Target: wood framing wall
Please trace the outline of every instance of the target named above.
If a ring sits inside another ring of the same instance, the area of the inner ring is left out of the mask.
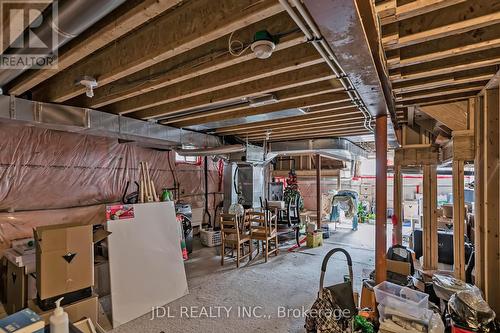
[[[500,97],[498,86],[493,88],[485,90],[476,102],[477,107],[476,114],[476,157],[475,162],[476,172],[476,216],[475,220],[476,260],[476,283],[484,291],[486,299],[492,308],[498,313],[500,309],[500,202],[500,129],[499,111]]]
[[[434,270],[438,268],[438,244],[437,211],[437,165],[425,165],[423,168],[423,211],[424,209],[423,218],[423,246],[424,270]]]

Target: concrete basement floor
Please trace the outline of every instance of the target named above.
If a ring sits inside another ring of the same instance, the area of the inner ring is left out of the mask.
[[[297,252],[288,252],[284,247],[277,257],[272,256],[266,264],[261,256],[254,258],[250,263],[244,262],[240,269],[229,259],[222,268],[216,248],[203,248],[197,241],[194,250],[185,266],[188,280],[190,294],[166,306],[173,318],[159,318],[152,320],[149,313],[110,332],[123,333],[218,332],[304,332],[304,318],[301,313],[302,309],[308,310],[315,300],[318,289],[321,263],[325,254],[334,247],[344,247],[352,256],[356,291],[360,290],[361,281],[374,267],[374,225],[361,224],[356,232],[350,230],[350,224],[344,223],[324,242],[324,246],[310,250],[304,246]],[[344,275],[348,274],[346,261],[339,253],[330,262],[326,280],[327,286],[341,281]],[[255,316],[251,318],[243,318],[237,314],[244,306],[255,310]],[[191,319],[181,313],[181,307],[187,307],[196,311]],[[232,308],[228,313],[222,308],[218,317],[216,307]],[[290,315],[282,316],[284,309],[295,310]],[[207,317],[199,312],[204,309],[213,312]]]

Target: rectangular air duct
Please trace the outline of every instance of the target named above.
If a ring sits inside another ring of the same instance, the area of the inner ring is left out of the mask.
[[[9,96],[0,95],[0,121],[7,122],[13,122],[23,125],[27,125],[62,131],[116,138],[132,141],[151,147],[162,148],[178,147],[184,145],[189,145],[201,148],[222,146],[222,141],[216,136],[175,128],[151,122],[103,112],[95,110],[69,106],[31,101]]]

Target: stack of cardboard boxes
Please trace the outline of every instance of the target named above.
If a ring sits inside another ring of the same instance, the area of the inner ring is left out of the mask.
[[[53,310],[57,299],[64,297],[62,304],[71,322],[75,322],[85,317],[90,319],[95,323],[97,322],[98,302],[98,297],[91,292],[94,284],[94,256],[93,233],[91,225],[68,225],[45,226],[37,228],[34,232],[36,251],[36,268],[37,276],[36,280],[37,292],[37,297],[35,301],[30,301],[28,306],[47,321]]]
[[[98,311],[98,296],[93,293],[94,279],[94,242],[103,240],[102,233],[94,234],[92,225],[65,224],[39,227],[34,230],[34,247],[31,256],[36,263],[29,265],[16,262],[16,257],[6,255],[2,263],[3,269],[2,281],[4,290],[2,302],[7,313],[11,314],[28,307],[38,314],[43,319],[47,322],[55,307],[55,301],[63,296],[62,304],[71,322],[76,322],[84,318],[90,318],[93,323],[97,323]]]

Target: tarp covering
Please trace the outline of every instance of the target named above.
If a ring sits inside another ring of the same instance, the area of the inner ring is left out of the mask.
[[[84,224],[104,222],[104,204],[120,202],[127,182],[138,180],[138,163],[145,160],[149,163],[151,177],[156,186],[157,193],[161,193],[161,188],[173,188],[175,178],[180,187],[181,199],[195,207],[204,207],[204,165],[175,164],[175,153],[141,147],[134,143],[121,143],[114,139],[56,131],[39,128],[0,124],[0,236],[1,248],[6,248],[10,240],[32,236],[32,227],[38,225],[71,222],[78,222]],[[218,167],[221,167],[209,158],[209,207],[213,209],[222,199]],[[129,187],[129,192],[137,190],[134,185]]]

